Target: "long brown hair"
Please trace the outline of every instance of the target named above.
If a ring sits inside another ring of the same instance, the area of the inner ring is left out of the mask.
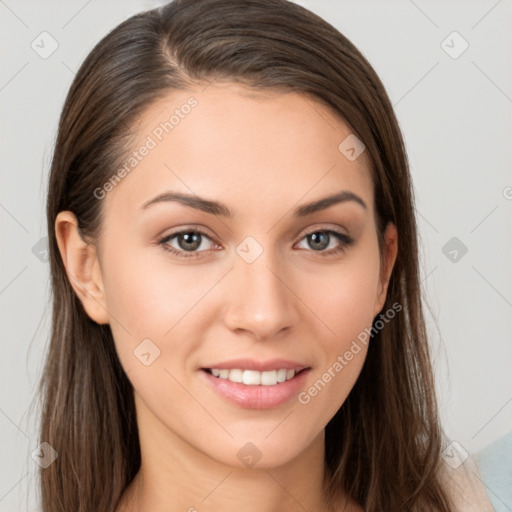
[[[97,200],[93,191],[105,183],[126,156],[136,120],[152,103],[170,92],[218,79],[242,83],[256,88],[299,92],[331,107],[364,143],[371,160],[380,251],[383,257],[383,233],[388,222],[395,223],[398,233],[398,253],[389,285],[384,311],[399,303],[404,309],[372,337],[363,369],[350,395],[326,427],[325,461],[328,497],[334,502],[342,489],[368,511],[450,511],[450,502],[438,475],[442,437],[438,416],[420,289],[417,234],[412,186],[402,136],[387,93],[375,71],[352,43],[327,22],[303,8],[285,0],[177,0],[162,7],[130,17],[105,36],[88,55],[74,79],[61,114],[50,174],[47,209],[53,307],[51,337],[40,389],[43,407],[40,438],[59,453],[58,459],[40,474],[43,512],[111,512],[140,467],[140,452],[132,387],[118,360],[109,326],[96,324],[88,317],[69,282],[58,249],[54,227],[57,214],[64,209],[75,213],[82,236],[93,244],[101,229],[102,201]]]

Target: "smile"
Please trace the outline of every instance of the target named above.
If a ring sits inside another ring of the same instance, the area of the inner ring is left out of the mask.
[[[232,382],[253,386],[272,386],[292,379],[298,371],[291,369],[281,369],[261,372],[254,370],[230,369],[221,369],[214,368],[205,370],[220,379],[226,379]]]
[[[291,402],[305,387],[308,376],[311,371],[310,367],[300,367],[296,370],[280,368],[276,370],[269,370],[261,371],[255,370],[206,368],[202,368],[199,374],[206,387],[231,404],[246,409],[274,409]]]

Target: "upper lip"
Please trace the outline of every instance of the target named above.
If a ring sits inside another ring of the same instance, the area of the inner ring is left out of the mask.
[[[219,362],[203,368],[204,369],[232,369],[253,370],[262,372],[283,369],[299,371],[310,367],[309,366],[300,362],[278,358],[276,359],[271,359],[263,361],[259,360],[243,358],[228,360],[230,361]]]

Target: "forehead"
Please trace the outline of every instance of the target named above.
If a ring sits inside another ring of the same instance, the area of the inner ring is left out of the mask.
[[[179,191],[221,200],[232,206],[233,211],[243,213],[246,206],[252,215],[258,202],[260,212],[277,201],[283,206],[295,204],[302,198],[311,199],[346,188],[364,197],[368,206],[372,208],[373,190],[369,161],[365,152],[355,159],[350,159],[342,152],[344,142],[354,136],[349,126],[332,110],[313,98],[293,92],[262,91],[231,83],[214,83],[202,88],[173,91],[149,107],[137,122],[130,150],[122,164],[126,171],[107,196],[107,203],[126,214],[152,197],[167,190]]]

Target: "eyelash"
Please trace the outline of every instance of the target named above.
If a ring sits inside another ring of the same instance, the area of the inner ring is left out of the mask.
[[[177,250],[166,244],[172,239],[180,235],[193,233],[194,234],[199,234],[211,240],[210,236],[202,230],[198,228],[187,230],[183,230],[173,233],[162,238],[157,242],[164,250],[176,256],[184,258],[191,258],[203,257],[203,253],[208,251],[196,251],[190,252]],[[340,242],[340,245],[334,249],[327,251],[319,251],[309,250],[312,252],[316,252],[326,257],[331,257],[342,253],[352,245],[355,240],[345,234],[332,229],[316,229],[304,234],[299,241],[299,242],[310,235],[316,233],[325,233],[337,237]]]

